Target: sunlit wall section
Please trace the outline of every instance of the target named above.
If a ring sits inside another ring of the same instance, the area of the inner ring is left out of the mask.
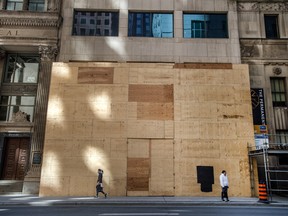
[[[116,194],[125,194],[124,188],[125,186],[126,150],[126,131],[125,124],[127,109],[127,82],[121,83],[121,74],[118,80],[119,84],[113,85],[113,78],[117,76],[117,71],[110,67],[86,67],[82,67],[78,64],[75,68],[73,64],[64,64],[60,63],[53,66],[52,77],[49,99],[46,133],[45,146],[43,161],[45,165],[42,170],[40,195],[95,195],[95,187],[97,179],[97,172],[98,168],[104,169],[104,186],[113,194],[113,190],[118,191]],[[57,163],[57,169],[54,168]]]

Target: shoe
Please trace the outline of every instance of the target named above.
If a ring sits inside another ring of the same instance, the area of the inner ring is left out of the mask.
[[[105,198],[107,198],[108,193],[105,193]]]
[[[229,202],[231,200],[227,199],[226,202]]]
[[[225,201],[223,198],[222,201]]]
[[[100,197],[96,196],[93,198],[97,199]]]

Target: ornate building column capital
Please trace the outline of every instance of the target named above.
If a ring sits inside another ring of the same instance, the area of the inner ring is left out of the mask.
[[[48,4],[47,11],[55,12],[60,11],[61,1],[62,0],[48,0]]]
[[[42,61],[54,61],[56,56],[58,53],[58,47],[54,46],[39,46],[39,52],[41,60]]]

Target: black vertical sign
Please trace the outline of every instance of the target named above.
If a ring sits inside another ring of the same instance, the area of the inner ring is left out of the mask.
[[[264,96],[264,92],[262,88],[252,88],[251,91],[251,97],[253,113],[253,121],[254,125],[266,125],[266,120],[265,107]]]

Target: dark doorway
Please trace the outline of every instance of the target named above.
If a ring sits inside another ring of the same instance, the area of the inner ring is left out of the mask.
[[[2,180],[24,180],[25,175],[25,171],[27,167],[29,158],[30,138],[6,138],[4,144],[4,153],[3,157],[4,157],[2,170],[1,177]]]

